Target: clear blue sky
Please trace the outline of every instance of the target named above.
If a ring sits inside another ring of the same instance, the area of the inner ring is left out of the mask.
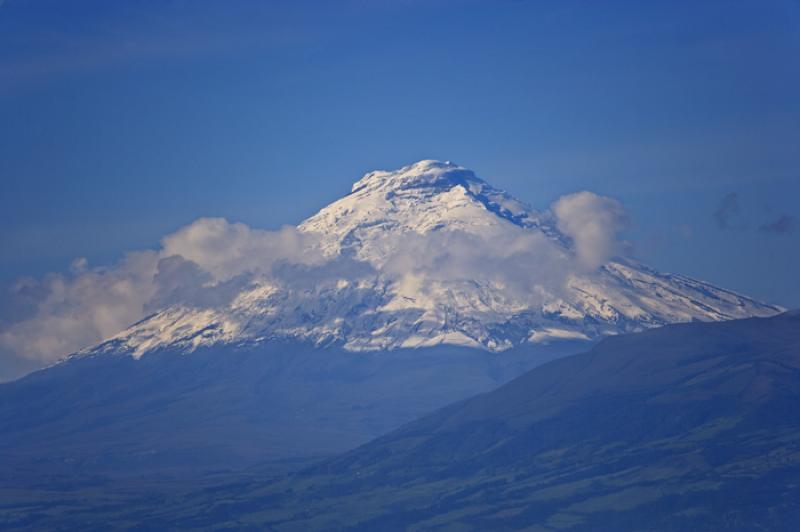
[[[269,228],[299,221],[348,191],[350,184],[367,170],[398,167],[422,158],[446,159],[474,169],[481,177],[541,209],[562,194],[585,188],[620,199],[636,223],[628,236],[639,258],[657,268],[691,275],[782,305],[800,307],[800,4],[796,0],[744,2],[330,1],[325,2],[0,0],[0,286],[19,276],[66,270],[73,257],[86,256],[93,265],[114,261],[126,250],[156,246],[160,237],[200,216],[215,215]]]

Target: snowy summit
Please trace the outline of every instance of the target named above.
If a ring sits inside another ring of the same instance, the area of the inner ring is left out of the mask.
[[[351,192],[301,223],[295,231],[309,241],[308,260],[296,264],[282,262],[239,281],[231,295],[204,303],[170,305],[82,355],[121,351],[137,356],[158,349],[190,350],[217,343],[250,345],[277,339],[295,339],[321,345],[337,344],[353,351],[418,347],[447,343],[501,351],[526,342],[545,343],[563,339],[588,339],[692,320],[713,321],[772,315],[782,310],[684,276],[659,273],[624,256],[624,247],[616,239],[616,231],[624,225],[624,214],[616,201],[586,192],[564,197],[546,211],[538,212],[477,177],[472,171],[448,162],[424,160],[395,171],[371,171],[353,185]]]

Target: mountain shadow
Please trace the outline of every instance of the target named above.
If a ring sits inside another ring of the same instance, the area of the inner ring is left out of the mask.
[[[500,355],[482,350],[452,346],[364,353],[356,353],[333,347],[322,349],[295,342],[274,342],[248,346],[218,346],[200,349],[190,354],[172,351],[151,352],[138,359],[122,354],[76,357],[0,387],[0,474],[17,487],[57,476],[67,482],[79,484],[84,477],[116,478],[129,476],[158,475],[181,478],[257,466],[263,471],[282,472],[303,463],[349,450],[453,401],[496,388],[534,366],[574,350],[585,343],[564,343],[515,349]]]

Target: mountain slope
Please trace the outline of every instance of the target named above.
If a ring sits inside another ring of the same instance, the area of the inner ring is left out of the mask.
[[[312,261],[301,264],[278,262],[270,270],[224,280],[209,288],[215,296],[195,298],[193,304],[174,305],[149,316],[116,337],[18,381],[0,385],[0,440],[0,493],[10,501],[29,493],[49,503],[67,493],[77,498],[87,481],[92,487],[144,475],[180,479],[257,466],[276,471],[354,447],[444,405],[489,390],[550,359],[585,349],[600,336],[652,327],[676,321],[725,320],[743,316],[774,314],[779,309],[684,277],[660,274],[628,260],[613,260],[595,268],[586,267],[551,213],[536,213],[454,164],[424,161],[398,171],[367,174],[350,195],[319,212],[296,230],[310,242]],[[40,498],[36,490],[53,483],[64,490]],[[202,277],[195,289],[205,290],[206,277]]]
[[[77,483],[97,475],[110,478],[147,474],[194,477],[213,471],[259,466],[280,471],[299,463],[349,450],[445,404],[494,388],[538,364],[578,348],[573,344],[516,348],[499,357],[489,352],[456,346],[396,350],[390,357],[383,353],[352,353],[333,347],[322,349],[302,343],[275,342],[242,348],[219,346],[198,349],[190,356],[174,351],[156,351],[135,359],[123,354],[76,358],[0,386],[0,477],[12,479],[19,488],[54,475],[63,475]]]
[[[552,361],[494,391],[450,406],[337,458],[307,470],[291,479],[266,486],[251,482],[185,500],[183,508],[166,515],[155,510],[152,517],[174,523],[209,526],[256,525],[276,530],[337,529],[620,530],[793,530],[800,518],[800,422],[800,313],[788,313],[772,318],[668,326],[661,329],[607,339],[587,353]]]
[[[422,161],[393,172],[371,172],[354,184],[351,193],[300,224],[298,230],[312,240],[320,261],[304,267],[283,266],[248,279],[230,299],[214,305],[174,305],[144,320],[105,343],[82,353],[127,352],[136,356],[157,349],[193,350],[201,346],[250,344],[275,340],[299,340],[321,346],[336,345],[353,352],[451,344],[501,351],[526,343],[544,343],[565,338],[586,340],[678,322],[713,321],[774,314],[782,309],[682,276],[661,274],[631,260],[618,259],[587,267],[581,265],[572,240],[560,230],[552,212],[539,213],[475,176],[473,172],[447,162]]]

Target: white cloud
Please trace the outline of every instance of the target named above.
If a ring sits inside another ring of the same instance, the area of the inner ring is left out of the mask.
[[[165,237],[160,250],[128,253],[120,262],[109,267],[90,268],[85,258],[75,259],[67,274],[48,274],[40,280],[20,279],[12,288],[5,321],[0,322],[0,351],[15,357],[50,362],[114,335],[149,313],[174,303],[205,305],[223,302],[249,276],[268,271],[279,261],[314,264],[323,260],[316,248],[313,236],[301,234],[294,228],[286,227],[276,231],[257,230],[240,223],[232,223],[220,218],[204,218],[196,221]]]
[[[287,226],[275,231],[258,230],[240,223],[231,223],[221,218],[202,218],[162,239],[161,257],[178,256],[195,263],[204,271],[212,275],[215,281],[228,280],[243,273],[268,272],[276,261],[283,260],[300,263],[313,263],[323,261],[322,256],[313,245],[316,241],[313,235],[298,232],[294,227]]]
[[[587,191],[583,191],[563,196],[553,204],[552,210],[556,217],[558,230],[573,240],[575,252],[578,259],[585,268],[592,270],[607,262],[611,258],[624,252],[623,244],[617,239],[617,234],[628,226],[628,217],[623,207],[617,200]]]
[[[132,252],[110,267],[91,267],[84,258],[74,260],[67,274],[49,274],[40,280],[22,279],[13,288],[5,319],[0,318],[0,357],[51,362],[116,334],[148,314],[176,303],[201,307],[225,305],[246,286],[266,276],[290,290],[311,293],[313,287],[345,285],[381,275],[400,291],[431,298],[431,287],[444,287],[457,299],[460,288],[476,280],[491,288],[486,299],[498,298],[519,304],[521,308],[535,305],[547,294],[556,295],[571,274],[594,269],[623,250],[616,236],[628,220],[618,201],[585,191],[561,197],[551,208],[559,230],[574,242],[574,254],[542,233],[509,227],[479,235],[464,232],[443,230],[387,242],[385,248],[393,250],[379,273],[372,266],[348,257],[325,258],[319,249],[317,236],[288,227],[273,231],[260,230],[219,218],[202,218],[163,238],[159,250]]]
[[[439,231],[423,235],[408,236],[399,243],[384,267],[385,272],[401,281],[401,285],[420,294],[430,292],[431,283],[447,283],[455,285],[459,283],[478,281],[483,285],[493,286],[494,295],[508,301],[515,301],[525,305],[535,305],[544,293],[555,294],[562,288],[570,272],[574,270],[570,265],[570,256],[567,251],[541,233],[507,227],[495,233],[478,235],[460,231]]]
[[[25,358],[48,362],[114,334],[142,317],[142,309],[154,293],[153,278],[157,262],[157,253],[150,251],[130,253],[112,268],[88,268],[85,259],[73,262],[73,271],[68,274],[49,274],[40,280],[26,279],[18,281],[12,288],[12,297],[23,319],[5,325],[0,332],[0,348]]]

